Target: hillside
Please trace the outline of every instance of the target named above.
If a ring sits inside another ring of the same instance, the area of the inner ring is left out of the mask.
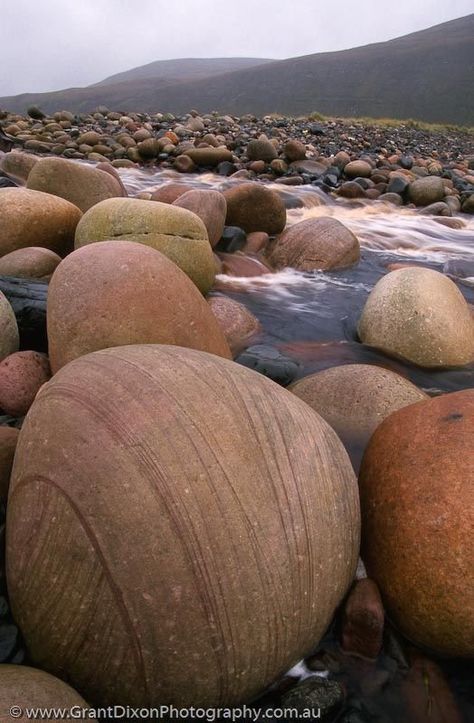
[[[271,59],[238,57],[236,58],[190,58],[167,60],[160,60],[113,75],[89,87],[100,87],[129,81],[146,80],[190,81],[257,66],[273,62]]]
[[[290,115],[304,115],[316,110],[327,115],[414,118],[429,121],[474,124],[474,96],[471,91],[474,74],[474,14],[433,27],[389,41],[337,52],[323,53],[270,62],[229,72],[213,72],[210,60],[211,71],[205,75],[203,60],[161,61],[114,76],[94,86],[42,94],[30,94],[0,99],[0,107],[23,113],[29,104],[38,104],[47,111],[65,108],[75,111],[89,111],[100,104],[116,109],[154,112],[159,110],[182,114],[194,107],[205,113],[214,110],[241,115],[245,113],[263,114],[275,112]],[[149,75],[165,68],[162,62],[173,64],[183,63],[181,75],[170,76],[172,65],[168,66],[169,74]],[[193,71],[193,63],[202,65]]]

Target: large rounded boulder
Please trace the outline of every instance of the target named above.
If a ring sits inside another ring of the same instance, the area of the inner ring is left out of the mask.
[[[360,257],[360,246],[357,238],[347,227],[335,218],[327,217],[321,217],[306,220],[298,223],[284,231],[275,243],[269,254],[269,259],[273,266],[279,269],[289,267],[304,271],[337,269],[350,266],[358,262]]]
[[[474,319],[464,298],[454,282],[439,272],[424,268],[407,267],[389,273],[379,280],[370,294],[363,310],[358,327],[359,336],[362,342],[394,356],[406,359],[422,367],[452,367],[466,365],[474,360]]]
[[[54,372],[75,358],[100,349],[130,344],[161,343],[193,348],[229,357],[230,352],[223,333],[205,300],[187,276],[163,254],[149,247],[128,241],[108,241],[87,246],[72,253],[59,265],[50,283],[47,304],[47,325],[51,368]]]
[[[22,721],[33,720],[32,716],[27,714],[27,710],[42,709],[52,709],[68,711],[64,717],[54,717],[54,720],[67,722],[72,719],[82,721],[89,720],[89,706],[79,694],[62,681],[45,672],[27,666],[1,664],[0,669],[0,721],[17,720]],[[36,716],[34,720],[40,720]]]
[[[360,484],[363,530],[363,557],[369,576],[376,580],[381,590],[388,613],[406,636],[416,643],[444,655],[457,656],[474,656],[474,535],[474,510],[472,502],[474,493],[474,389],[441,396],[406,407],[392,414],[378,427],[365,453],[361,469]]]
[[[11,151],[2,156],[0,162],[0,168],[4,173],[20,182],[25,183],[29,174],[34,166],[39,160],[38,156],[18,151]]]
[[[227,208],[227,204],[223,194],[215,190],[197,189],[193,189],[178,197],[173,203],[174,206],[187,209],[197,215],[205,224],[211,246],[214,247],[222,237],[225,223]]]
[[[442,178],[438,176],[427,176],[416,180],[409,184],[408,191],[409,198],[416,206],[425,206],[443,200],[445,195],[444,186]]]
[[[307,403],[326,420],[337,433],[355,460],[359,461],[362,452],[374,431],[383,420],[393,412],[407,405],[426,399],[427,395],[408,380],[389,370],[378,366],[362,364],[349,364],[330,368],[305,377],[292,385],[291,391]]]
[[[177,347],[144,345],[102,350],[76,360],[59,371],[40,391],[21,429],[11,482],[7,526],[7,577],[13,612],[36,664],[66,676],[93,704],[211,706],[247,702],[315,647],[354,576],[358,556],[359,514],[357,485],[346,452],[332,429],[306,404],[261,375],[213,355]]]
[[[202,292],[206,293],[214,283],[215,268],[212,250],[204,222],[191,211],[168,204],[128,198],[114,198],[101,202],[86,212],[78,225],[75,238],[76,249],[91,243],[113,239],[126,240],[141,243],[160,251],[185,272]]]
[[[257,231],[263,231],[271,235],[282,232],[286,224],[286,209],[283,201],[277,193],[258,183],[243,183],[228,189],[224,193],[227,204],[226,224],[230,226],[237,226],[249,233]]]
[[[61,261],[61,257],[57,254],[49,249],[40,247],[27,247],[18,249],[0,258],[0,275],[12,276],[19,278],[35,278],[40,279],[49,278]]]
[[[72,203],[84,212],[96,204],[106,199],[123,196],[123,187],[119,179],[110,173],[91,166],[60,158],[46,157],[38,161],[31,170],[27,182],[27,188],[48,193],[63,198]]]
[[[9,355],[17,351],[19,347],[19,330],[14,312],[9,302],[3,293],[0,290],[0,362]]]
[[[76,227],[82,215],[80,210],[71,203],[61,198],[46,193],[20,188],[5,188],[0,190],[0,217],[2,221],[0,227],[0,257],[21,248],[37,246],[47,248],[59,254],[63,255],[72,249]]]

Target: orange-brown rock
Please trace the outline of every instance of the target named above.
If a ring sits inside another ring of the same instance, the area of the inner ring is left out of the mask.
[[[40,247],[28,247],[18,249],[0,258],[0,274],[20,278],[49,278],[61,261],[61,257],[57,254],[49,249]]]
[[[84,212],[96,204],[106,199],[125,195],[122,183],[113,172],[108,172],[89,165],[79,163],[61,158],[47,157],[39,160],[30,171],[27,181],[27,188],[48,193],[65,199]]]
[[[240,277],[249,277],[260,276],[264,274],[272,273],[272,270],[259,258],[238,252],[233,253],[220,253],[219,256],[222,262],[222,273],[228,275]]]
[[[246,242],[243,248],[243,252],[247,254],[256,254],[264,250],[268,244],[269,240],[269,235],[265,232],[253,232],[248,234]]]
[[[249,233],[256,231],[264,231],[271,235],[278,234],[286,227],[286,208],[280,196],[275,192],[258,183],[242,183],[223,192],[227,202],[227,210],[226,225],[237,226]]]
[[[306,220],[298,223],[284,231],[269,251],[268,257],[273,266],[279,269],[289,267],[304,271],[336,269],[350,266],[358,262],[360,257],[360,245],[355,235],[337,219],[330,217],[320,217]]]
[[[25,638],[32,660],[65,676],[94,704],[205,706],[232,705],[252,699],[317,644],[353,578],[358,558],[359,518],[357,486],[346,453],[332,429],[304,403],[262,375],[211,354],[170,346],[140,345],[103,350],[80,358],[63,368],[40,391],[20,433],[10,491],[7,524],[7,580],[13,613]]]
[[[1,664],[0,669],[0,721],[17,720],[24,722],[32,719],[31,715],[27,715],[27,709],[60,709],[72,711],[75,719],[83,722],[90,719],[87,713],[82,714],[82,710],[90,708],[81,696],[62,681],[43,671],[22,665],[13,665]],[[71,715],[69,714],[64,717],[56,717],[53,719],[64,723],[71,720]],[[21,712],[19,716],[11,714],[12,707]]]
[[[461,712],[448,682],[439,666],[433,661],[415,652],[410,669],[401,682],[400,689],[401,697],[404,702],[406,710],[406,723],[464,723],[465,719]]]
[[[166,203],[173,203],[178,198],[188,192],[194,190],[192,186],[184,183],[166,183],[151,193],[151,200]]]
[[[172,204],[176,206],[187,209],[197,215],[204,223],[206,227],[212,248],[217,244],[221,237],[224,229],[227,208],[227,204],[223,194],[214,190],[208,190],[196,189],[187,192],[176,199]]]
[[[7,498],[9,484],[16,446],[18,440],[19,430],[15,428],[7,426],[0,426],[0,502]]]
[[[381,650],[383,642],[384,620],[384,610],[379,590],[375,582],[368,578],[356,581],[345,603],[342,622],[341,643],[343,650],[348,653],[370,659],[377,658]]]
[[[82,214],[78,208],[66,200],[43,192],[18,188],[2,188],[0,192],[0,216],[2,220],[0,227],[0,257],[21,248],[36,246],[48,248],[62,256],[73,247],[75,230]]]
[[[242,304],[228,297],[219,295],[211,297],[208,302],[225,336],[234,357],[238,356],[261,330],[261,325],[257,318]]]
[[[360,485],[363,526],[363,557],[368,573],[379,585],[387,612],[405,635],[416,643],[444,655],[471,657],[474,653],[474,567],[473,505],[474,475],[473,437],[474,433],[474,390],[465,390],[420,402],[393,413],[378,427],[365,452],[360,475]]]
[[[59,265],[50,282],[47,305],[47,316],[50,362],[54,373],[71,360],[95,350],[128,344],[149,343],[173,344],[207,351],[226,357],[231,355],[223,334],[206,301],[185,274],[161,253],[145,245],[127,241],[106,241],[88,245],[72,253]]]
[[[40,388],[51,376],[48,358],[43,354],[33,351],[20,351],[10,355],[0,362],[0,407],[5,413],[15,417],[20,417],[25,415],[33,402],[36,395]]]

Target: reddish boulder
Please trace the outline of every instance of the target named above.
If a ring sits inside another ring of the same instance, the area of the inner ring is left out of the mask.
[[[0,363],[0,407],[6,413],[15,417],[20,417],[26,414],[34,400],[37,393],[41,387],[51,376],[49,361],[46,355],[33,351],[21,351],[10,355]]]
[[[474,459],[472,442],[474,435],[474,390],[470,389],[437,397],[408,406],[393,413],[379,426],[368,445],[363,460],[359,479],[363,522],[363,539],[362,556],[368,573],[379,585],[387,612],[405,635],[419,645],[449,656],[472,656],[474,652],[474,567],[474,509],[472,503],[474,488]]]
[[[341,642],[343,650],[348,653],[371,659],[376,659],[381,650],[383,642],[384,618],[384,610],[379,590],[375,582],[368,578],[356,581],[348,597],[344,607]]]
[[[214,190],[195,189],[191,190],[180,196],[173,202],[173,205],[190,210],[198,216],[203,221],[208,233],[210,243],[212,247],[216,246],[222,235],[225,223],[227,208],[226,200],[223,194]]]
[[[360,245],[355,235],[337,219],[330,217],[321,217],[304,220],[285,230],[270,250],[268,256],[271,263],[277,269],[289,267],[302,271],[323,270],[342,268],[356,264],[360,257]]]
[[[261,329],[260,321],[242,304],[226,296],[213,296],[208,301],[209,305],[219,324],[226,338],[234,358],[246,348],[254,337],[258,334]]]

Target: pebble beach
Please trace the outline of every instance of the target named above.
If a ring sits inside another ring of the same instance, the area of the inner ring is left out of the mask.
[[[0,110],[0,712],[17,695],[23,705],[152,706],[254,707],[278,721],[277,708],[320,711],[311,718],[342,723],[461,723],[473,719],[474,593],[473,567],[474,401],[474,137],[472,129],[391,121],[241,116],[120,113],[101,106],[91,115],[60,111],[49,116],[34,106],[23,116]]]

